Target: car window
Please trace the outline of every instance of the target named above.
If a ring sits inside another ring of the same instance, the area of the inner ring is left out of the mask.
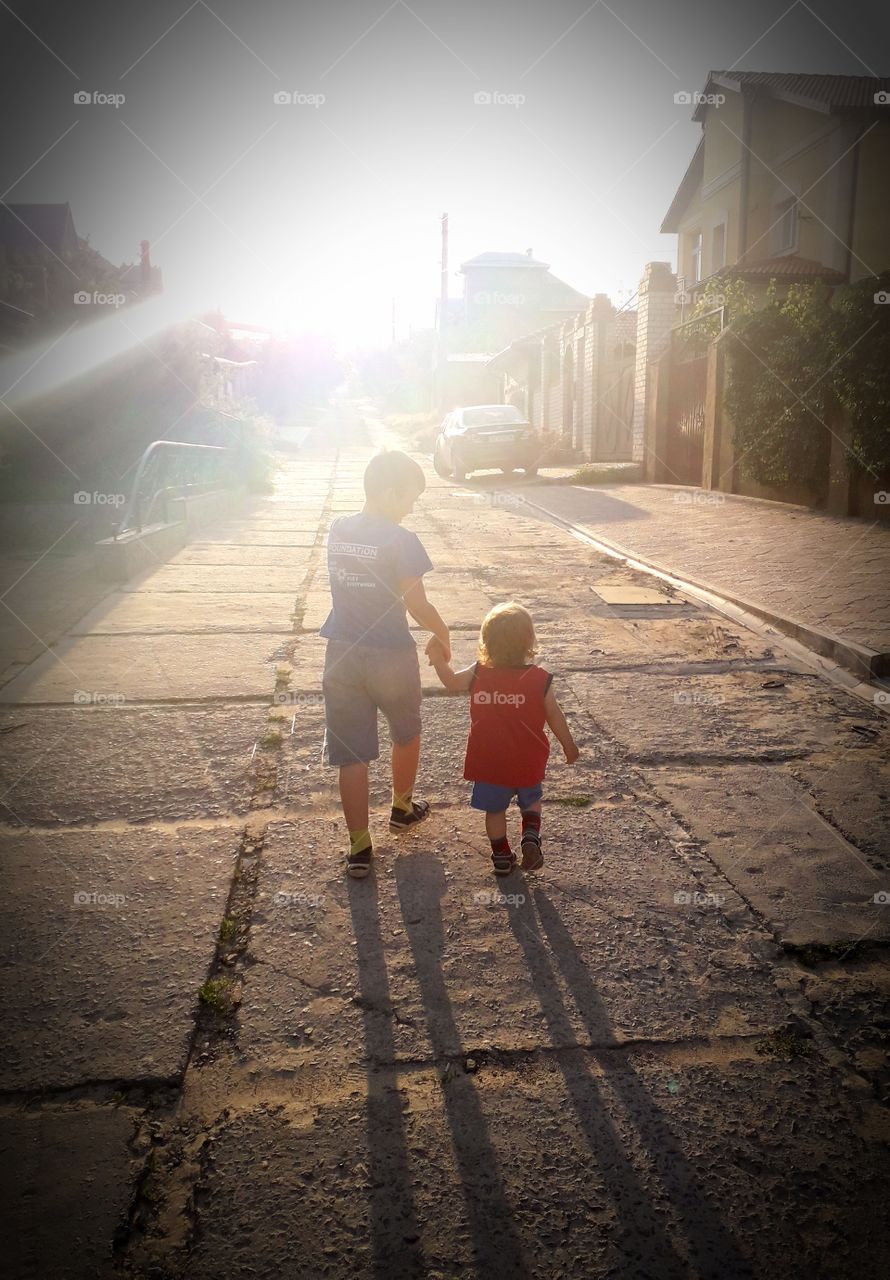
[[[518,424],[524,423],[525,419],[515,407],[510,405],[496,405],[494,406],[483,406],[466,409],[463,413],[463,419],[466,426],[492,426]]]

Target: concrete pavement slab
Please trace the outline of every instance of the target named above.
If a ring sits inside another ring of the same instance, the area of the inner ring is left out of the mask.
[[[179,592],[159,592],[123,593],[112,595],[78,622],[70,631],[71,636],[164,633],[202,633],[250,631],[287,633],[292,630],[294,595],[291,591],[276,593],[196,593],[190,598]]]
[[[568,1050],[550,1060],[484,1063],[474,1075],[457,1068],[443,1083],[434,1071],[369,1076],[368,1095],[306,1105],[281,1097],[267,1105],[245,1107],[219,1125],[208,1167],[206,1196],[189,1272],[196,1280],[211,1280],[228,1271],[266,1277],[470,1276],[498,1280],[586,1277],[739,1280],[768,1275],[787,1280],[825,1273],[825,1258],[831,1258],[831,1275],[877,1280],[886,1273],[890,1253],[881,1221],[884,1167],[880,1147],[857,1131],[861,1115],[819,1060],[688,1062],[649,1058],[594,1061]],[[545,989],[551,968],[543,961],[538,983]],[[299,1205],[300,1231],[294,1232],[294,1204]]]
[[[190,544],[170,559],[170,565],[196,566],[233,565],[287,567],[302,571],[309,560],[314,540],[311,534],[306,534],[302,545],[276,546],[243,546],[235,544]]]
[[[856,846],[877,871],[890,871],[890,756],[885,748],[870,743],[869,736],[850,735],[854,739],[841,755],[820,757],[795,763],[790,770],[812,796],[816,808],[835,830]]]
[[[696,663],[723,663],[768,662],[775,659],[774,649],[767,639],[728,622],[718,615],[706,612],[679,618],[631,618],[570,614],[561,620],[546,616],[546,607],[534,611],[541,620],[536,628],[539,663],[555,671],[574,668],[597,670],[621,667],[676,666],[680,674],[686,665]]]
[[[675,896],[696,889],[688,868],[656,828],[630,807],[577,811],[556,805],[545,809],[545,872],[493,878],[483,820],[468,810],[438,810],[418,832],[395,839],[375,821],[376,873],[367,881],[348,881],[343,874],[341,823],[329,811],[270,826],[263,853],[239,1023],[239,1048],[253,1057],[297,1060],[308,1051],[326,1061],[354,1061],[361,1052],[362,1010],[392,1021],[392,1053],[411,1060],[425,1053],[431,1020],[447,1009],[450,1029],[442,1053],[471,1052],[486,1046],[510,1049],[571,1042],[572,1036],[601,1045],[630,1039],[762,1032],[781,1023],[786,1012],[765,972],[752,958],[743,924],[727,929],[727,915],[740,921],[743,906],[729,890],[724,905],[675,902]],[[565,1030],[556,1035],[543,1016],[529,974],[539,904],[557,915],[581,954],[602,999],[604,1015],[598,1027],[585,1029],[571,1013]]]
[[[116,1231],[124,1224],[140,1166],[129,1147],[139,1113],[128,1107],[83,1103],[67,1108],[46,1107],[0,1118],[0,1195],[4,1208],[4,1265],[17,1280],[53,1280],[80,1277],[102,1280],[114,1276],[113,1243]]]
[[[201,542],[192,545],[208,545],[231,544],[243,546],[300,546],[314,543],[318,525],[316,521],[304,521],[301,525],[282,529],[242,529],[214,526],[213,530],[202,533]],[[307,537],[312,539],[307,543]]]
[[[123,588],[123,593],[170,592],[187,593],[199,595],[239,593],[260,594],[287,594],[294,598],[305,576],[308,563],[308,555],[300,566],[219,565],[168,565],[133,581]]]
[[[701,673],[684,677],[618,672],[573,674],[570,682],[580,701],[594,719],[634,757],[648,761],[693,757],[706,762],[709,757],[790,757],[837,746],[848,746],[854,739],[849,725],[875,716],[850,695],[829,688],[816,677],[787,674],[777,677],[768,672],[733,671],[717,674]]]
[[[269,634],[215,635],[178,635],[98,635],[60,641],[53,651],[43,655],[0,690],[0,703],[107,703],[110,699],[145,700],[270,697],[275,682],[273,657],[284,638]],[[212,643],[213,661],[208,660]]]
[[[9,1042],[0,1064],[0,1089],[13,1090],[61,1089],[90,1081],[170,1080],[183,1070],[191,1037],[198,992],[211,962],[227,897],[238,843],[237,832],[222,830],[30,832],[0,834],[4,869],[4,892],[0,909],[4,956],[14,980],[6,984],[2,999],[2,1021]]]
[[[244,814],[249,804],[252,786],[250,750],[266,726],[266,706],[130,708],[121,707],[18,708],[0,713],[0,820],[48,825],[121,820],[136,822]]]
[[[670,769],[646,770],[646,777],[685,822],[731,882],[767,922],[782,942],[799,947],[816,944],[821,946],[890,939],[890,876],[871,867],[864,856],[818,815],[807,792],[791,777],[770,767],[726,767],[717,769],[698,766],[694,770]],[[887,901],[875,901],[875,895],[886,893]]]

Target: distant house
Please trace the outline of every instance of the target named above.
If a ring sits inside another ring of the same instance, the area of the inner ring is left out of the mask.
[[[678,284],[692,296],[710,279],[742,278],[752,284],[820,280],[834,285],[877,274],[890,265],[890,78],[792,73],[711,71],[702,92],[696,95],[693,118],[702,125],[702,136],[660,229],[678,234]]]
[[[529,331],[556,323],[575,315],[587,306],[591,299],[551,274],[548,264],[536,260],[529,249],[525,254],[506,252],[485,252],[461,264],[464,283],[462,323],[468,332],[484,332],[495,345],[495,349]]]

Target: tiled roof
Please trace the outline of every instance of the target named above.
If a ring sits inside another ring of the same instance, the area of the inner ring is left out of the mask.
[[[828,113],[873,111],[882,108],[874,100],[875,93],[890,92],[890,77],[880,77],[782,72],[730,71],[710,71],[705,89],[706,94],[711,92],[711,86],[729,88],[739,92],[743,86],[761,89],[777,97],[811,109]],[[700,101],[693,113],[693,120],[703,120],[706,104]]]
[[[740,277],[760,279],[782,278],[820,280],[830,284],[838,284],[846,281],[844,274],[817,261],[793,255],[782,256],[732,264],[723,268],[715,274],[722,278],[731,277]]]

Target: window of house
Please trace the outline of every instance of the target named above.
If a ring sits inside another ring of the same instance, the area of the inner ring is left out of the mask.
[[[692,234],[690,238],[690,254],[692,283],[698,283],[702,278],[702,233],[699,231]]]
[[[795,247],[797,239],[797,226],[798,206],[797,197],[791,197],[778,203],[775,208],[773,222],[773,228],[774,252],[783,252],[791,250]]]
[[[712,233],[711,254],[711,269],[712,273],[725,266],[726,236],[726,227],[724,222],[713,227]]]

